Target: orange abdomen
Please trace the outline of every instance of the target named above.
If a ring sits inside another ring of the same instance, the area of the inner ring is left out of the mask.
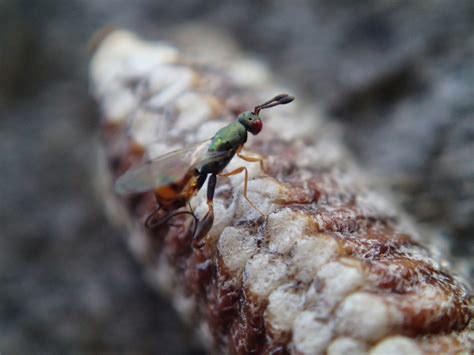
[[[198,192],[197,179],[198,175],[195,170],[190,170],[181,181],[173,183],[168,185],[157,187],[154,191],[155,197],[157,202],[162,208],[170,210],[173,209],[177,209],[186,205],[193,196]]]

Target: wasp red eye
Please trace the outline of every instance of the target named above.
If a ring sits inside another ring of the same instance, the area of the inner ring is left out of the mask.
[[[252,128],[251,133],[255,135],[259,133],[261,130],[263,126],[263,124],[261,120],[259,118],[252,123]]]

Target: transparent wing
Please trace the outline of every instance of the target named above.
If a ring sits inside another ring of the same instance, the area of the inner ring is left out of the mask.
[[[209,140],[178,150],[171,152],[148,161],[142,165],[131,169],[117,179],[115,183],[115,191],[120,194],[136,193],[149,191],[161,186],[170,184],[181,180],[191,168],[201,169],[200,167],[210,162],[217,160],[228,153],[226,152],[207,153],[207,151],[211,142],[210,138]]]

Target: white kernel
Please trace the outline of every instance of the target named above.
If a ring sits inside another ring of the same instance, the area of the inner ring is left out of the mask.
[[[219,238],[218,249],[223,259],[225,266],[232,272],[239,273],[244,269],[245,265],[250,258],[257,250],[257,240],[244,231],[233,227],[226,227]]]
[[[261,297],[265,297],[273,290],[286,281],[289,275],[289,271],[287,266],[281,259],[269,254],[257,254],[247,262],[244,275],[244,286],[249,288],[249,289],[253,294]]]
[[[265,319],[274,332],[283,332],[291,330],[295,316],[303,307],[303,296],[295,290],[292,284],[287,284],[281,286],[272,292],[269,297],[269,303],[265,313]]]
[[[361,272],[355,267],[346,265],[339,262],[329,262],[321,267],[318,273],[316,281],[309,290],[308,293],[307,298],[309,302],[313,302],[317,311],[321,317],[329,317],[329,316],[337,304],[349,293],[356,289],[363,284],[364,278]]]
[[[415,341],[409,338],[401,336],[396,336],[385,339],[370,350],[370,355],[402,355],[406,354],[415,355],[422,355],[423,353],[418,346]]]
[[[336,241],[332,238],[323,234],[317,234],[313,235],[305,235],[297,240],[292,250],[293,256],[293,261],[297,269],[297,273],[296,275],[298,279],[305,282],[309,282],[313,280],[321,266],[328,262],[338,254],[338,246]]]
[[[332,341],[327,350],[327,355],[344,355],[348,354],[355,355],[361,355],[367,353],[367,348],[365,344],[355,339],[348,337],[340,337]]]
[[[314,313],[310,311],[304,311],[299,314],[294,321],[293,330],[293,345],[298,353],[305,354],[323,354],[331,339],[333,334],[333,324],[319,321]]]
[[[267,230],[272,237],[269,246],[269,250],[272,252],[283,254],[289,251],[297,239],[301,238],[307,226],[307,219],[299,213],[294,212],[289,209],[285,209],[273,214],[268,217]]]
[[[388,308],[382,300],[377,296],[366,293],[356,293],[347,297],[340,306],[337,313],[337,317],[339,321],[338,328],[339,333],[353,336],[365,340],[376,340],[388,333],[390,324],[390,316]]]

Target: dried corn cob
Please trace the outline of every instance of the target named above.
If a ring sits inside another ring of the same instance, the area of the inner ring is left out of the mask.
[[[109,191],[107,202],[114,218],[128,228],[128,241],[133,251],[144,264],[150,280],[170,296],[183,318],[191,323],[208,349],[215,352],[244,353],[344,354],[351,353],[468,353],[473,350],[472,303],[466,285],[449,271],[446,261],[434,256],[427,243],[386,198],[367,187],[366,178],[349,160],[334,127],[324,124],[314,110],[304,110],[296,105],[265,113],[263,134],[251,139],[247,146],[265,157],[265,173],[257,165],[234,158],[229,169],[244,165],[250,172],[249,197],[268,217],[264,219],[242,198],[243,178],[238,176],[219,180],[215,198],[215,222],[202,250],[191,248],[190,224],[185,221],[151,231],[144,227],[144,220],[155,207],[152,192],[119,199],[111,193],[112,182],[133,164],[209,138],[238,113],[251,108],[262,99],[283,91],[270,81],[265,69],[235,56],[229,63],[220,63],[222,71],[188,62],[174,49],[160,43],[147,43],[124,31],[116,31],[107,35],[100,44],[91,62],[92,89],[102,111],[102,131],[105,143],[104,158],[108,179],[104,180],[103,190]],[[205,191],[201,191],[192,203],[197,216],[201,216],[206,212]]]

